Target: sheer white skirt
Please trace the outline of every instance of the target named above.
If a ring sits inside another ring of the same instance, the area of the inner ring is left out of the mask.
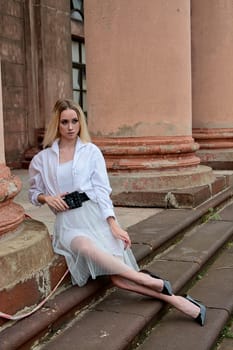
[[[124,245],[122,241],[114,238],[107,222],[102,219],[98,204],[90,200],[83,203],[82,207],[64,212],[58,213],[56,217],[53,239],[53,246],[55,252],[64,256],[66,260],[68,267],[72,277],[72,282],[79,285],[80,287],[86,284],[89,277],[95,279],[97,276],[119,274],[131,269],[138,270],[138,266],[131,249],[124,249]]]

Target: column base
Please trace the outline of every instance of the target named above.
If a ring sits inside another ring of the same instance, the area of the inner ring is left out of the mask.
[[[196,155],[200,158],[201,164],[209,166],[216,170],[233,170],[233,129],[229,128],[211,128],[193,128],[193,136],[196,142],[200,145],[200,149],[196,151]]]
[[[3,164],[0,164],[0,236],[9,232],[16,229],[19,224],[24,220],[24,209],[18,204],[13,203],[14,197],[21,191],[22,184],[19,178],[15,176],[11,175],[10,169]]]
[[[232,170],[233,168],[233,149],[212,149],[204,150],[206,149],[202,149],[197,152],[197,156],[201,159],[201,164],[208,166],[215,170]]]
[[[179,171],[153,172],[122,173],[110,174],[110,182],[113,189],[112,198],[114,205],[119,206],[148,207],[182,208],[195,207],[214,195],[218,185],[222,191],[227,185],[224,179],[220,180],[216,178],[211,168],[204,166],[197,166],[197,168]]]
[[[26,219],[14,232],[9,233],[1,238],[0,251],[0,311],[11,314],[15,314],[18,311],[36,304],[47,296],[67,269],[66,264],[64,259],[54,254],[49,233],[45,225],[41,222],[30,219]],[[0,325],[6,321],[0,319]]]

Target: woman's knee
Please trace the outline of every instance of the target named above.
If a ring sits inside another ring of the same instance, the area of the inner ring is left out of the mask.
[[[79,253],[85,256],[89,256],[91,253],[92,249],[92,245],[90,240],[86,238],[74,238],[71,243],[71,248],[75,253]]]
[[[116,275],[111,275],[110,277],[113,284],[115,286],[122,288],[122,283],[123,285],[122,281],[122,278],[120,276]]]

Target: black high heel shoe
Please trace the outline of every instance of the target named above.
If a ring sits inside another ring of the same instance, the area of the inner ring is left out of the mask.
[[[190,296],[189,295],[185,295],[184,297],[191,302],[200,308],[200,312],[199,314],[195,319],[195,320],[199,325],[204,326],[206,317],[206,307],[198,301],[194,299]]]
[[[163,280],[164,284],[163,288],[161,292],[163,294],[167,295],[172,296],[173,294],[172,288],[170,282],[167,280],[165,280],[157,275],[156,275],[145,269],[139,271],[146,274],[147,274],[154,278]]]

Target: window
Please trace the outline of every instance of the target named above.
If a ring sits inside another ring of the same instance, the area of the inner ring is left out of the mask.
[[[77,20],[81,22],[83,22],[84,18],[83,4],[83,0],[71,0],[70,4],[71,8],[71,18]]]
[[[72,66],[73,88],[73,99],[80,104],[85,114],[87,114],[87,109],[86,96],[87,92],[86,85],[86,75],[85,54],[85,48],[84,41],[72,40]]]
[[[73,90],[73,98],[76,102],[80,104],[80,105],[87,116],[86,92],[87,94],[86,87],[86,70],[85,53],[84,34],[84,30],[83,26],[84,26],[83,4],[84,0],[70,0],[71,15],[71,19],[76,23],[76,27],[74,27],[79,29],[73,33],[72,38],[72,68]]]

